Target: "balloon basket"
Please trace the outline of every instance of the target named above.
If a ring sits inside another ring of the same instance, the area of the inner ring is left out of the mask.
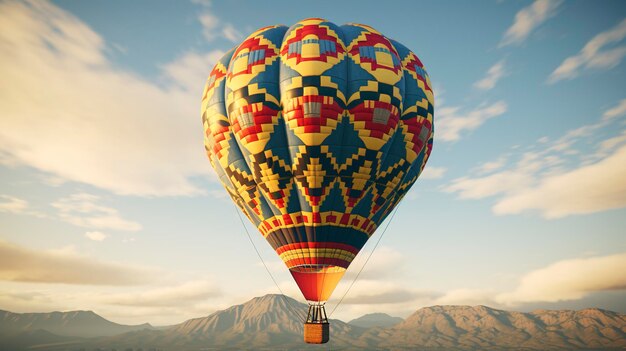
[[[304,342],[311,344],[323,344],[329,342],[329,323],[327,318],[325,309],[323,304],[316,303],[318,304],[310,304],[309,307],[307,319],[304,325]]]

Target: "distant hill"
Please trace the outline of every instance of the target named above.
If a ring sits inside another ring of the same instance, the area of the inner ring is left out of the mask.
[[[587,309],[579,311],[552,311],[540,310],[530,313],[510,312],[482,306],[436,306],[419,309],[405,320],[391,327],[376,326],[367,328],[335,320],[331,320],[331,342],[324,347],[304,344],[302,340],[302,323],[300,319],[306,310],[306,305],[281,295],[266,295],[212,314],[206,317],[193,319],[162,330],[149,329],[137,330],[112,336],[69,340],[43,331],[33,332],[25,337],[40,339],[38,344],[19,343],[25,340],[0,338],[0,345],[5,345],[8,340],[17,347],[5,349],[13,351],[40,349],[53,351],[86,349],[121,350],[131,349],[156,350],[317,350],[325,349],[340,350],[423,350],[432,351],[455,350],[531,351],[548,350],[626,350],[626,315],[598,309]],[[382,314],[361,316],[354,321],[398,321],[393,317]]]
[[[42,329],[32,330],[6,334],[0,329],[0,351],[14,351],[38,349],[45,350],[49,347],[60,347],[71,348],[71,346],[84,342],[83,338],[56,335]]]
[[[121,349],[132,347],[141,347],[145,349],[155,348],[171,350],[228,349],[245,350],[249,349],[260,350],[265,349],[272,350],[278,347],[292,349],[304,349],[315,346],[306,345],[303,341],[303,322],[308,306],[293,299],[282,295],[266,295],[262,297],[254,298],[244,304],[236,305],[224,310],[216,312],[206,317],[192,319],[162,331],[147,331],[128,333],[104,340],[96,346]],[[340,320],[331,320],[331,333],[333,337],[333,345],[345,347],[351,345],[366,329],[348,325]]]
[[[401,317],[393,317],[387,314],[383,313],[370,313],[372,314],[367,314],[355,319],[351,320],[348,324],[364,328],[381,327],[391,327],[400,323],[404,321]]]
[[[122,325],[107,320],[91,311],[52,312],[48,313],[16,313],[0,310],[0,333],[5,335],[40,330],[44,330],[50,333],[60,336],[85,337],[110,336],[135,330],[152,329],[151,324],[133,325]]]
[[[434,350],[575,350],[626,349],[626,316],[614,312],[597,309],[586,309],[579,311],[555,311],[539,310],[531,313],[511,312],[480,306],[434,306],[420,309],[410,316],[403,322],[390,329],[378,330],[370,330],[365,338],[382,340],[379,345],[394,345],[393,349],[411,349],[417,347]]]

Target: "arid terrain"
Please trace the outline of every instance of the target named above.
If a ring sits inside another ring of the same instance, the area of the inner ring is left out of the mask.
[[[327,346],[337,350],[599,350],[626,350],[626,315],[598,309],[548,311],[540,310],[527,313],[505,311],[482,306],[434,306],[419,309],[404,320],[379,313],[363,316],[347,323],[337,320],[331,320],[331,341]],[[279,295],[265,295],[201,318],[191,319],[173,326],[156,328],[148,324],[130,326],[113,323],[90,311],[82,311],[20,314],[0,310],[0,350],[12,351],[27,350],[163,350],[284,349],[295,350],[320,348],[302,343],[301,313],[307,306],[290,298]]]

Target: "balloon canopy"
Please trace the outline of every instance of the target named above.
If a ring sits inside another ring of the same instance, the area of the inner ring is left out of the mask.
[[[207,154],[221,182],[235,203],[257,228],[284,262],[308,301],[326,301],[359,251],[414,183],[424,168],[432,149],[434,100],[430,80],[419,58],[402,44],[388,38],[369,26],[358,24],[338,26],[323,19],[314,18],[301,21],[289,28],[278,25],[259,29],[223,57],[211,71],[202,98],[202,113]]]

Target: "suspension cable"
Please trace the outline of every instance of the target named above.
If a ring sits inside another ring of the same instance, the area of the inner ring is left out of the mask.
[[[292,306],[290,300],[286,298],[286,295],[285,295],[272,274],[253,241],[249,232],[241,216],[239,209],[235,208],[239,219],[245,231],[245,232],[257,255],[261,261],[271,279],[279,291],[281,295],[287,306],[293,314],[294,313],[304,324],[306,320],[300,313],[298,313],[298,309]]]
[[[357,274],[355,278],[351,283],[339,301],[334,307],[328,316],[331,317],[336,309],[337,309],[342,302],[357,280],[373,254],[390,225],[399,207],[398,205],[393,211],[389,220],[386,226],[381,234],[378,239],[369,255],[360,269]]]

